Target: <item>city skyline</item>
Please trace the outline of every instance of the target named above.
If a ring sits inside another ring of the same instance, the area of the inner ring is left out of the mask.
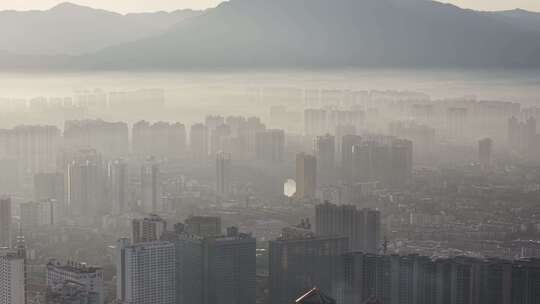
[[[509,299],[519,298],[528,304],[537,304],[537,296],[530,287],[518,288],[498,280],[505,276],[525,282],[522,286],[540,285],[540,241],[532,241],[540,236],[536,198],[540,188],[539,162],[540,140],[536,122],[540,117],[540,109],[511,102],[478,100],[473,97],[438,100],[422,92],[324,89],[265,88],[256,99],[235,100],[258,106],[250,117],[235,110],[212,112],[188,122],[165,115],[169,108],[165,90],[139,91],[124,94],[100,90],[72,99],[4,100],[5,111],[34,112],[36,116],[18,118],[21,125],[0,130],[3,160],[2,193],[21,193],[11,201],[7,195],[0,213],[4,242],[12,249],[0,261],[19,269],[18,274],[0,284],[0,291],[18,288],[20,297],[53,299],[58,304],[73,296],[107,304],[115,300],[147,304],[192,303],[217,304],[288,303],[315,285],[340,304],[357,304],[356,298],[375,298],[393,303],[405,293],[409,299],[398,304],[444,303],[436,294],[458,295],[469,289],[478,303],[489,303],[499,289],[505,294],[503,304],[514,304]],[[472,279],[494,278],[494,282],[486,286],[463,284],[448,273],[463,274]],[[35,118],[57,112],[67,114],[54,125],[36,125]],[[285,197],[282,184],[296,177],[296,195]],[[374,285],[364,286],[356,283],[374,276]],[[48,247],[59,234],[61,246]],[[508,212],[499,212],[505,203],[514,207]],[[260,108],[274,109],[268,118]],[[45,283],[42,270],[37,265],[47,265]],[[271,106],[286,100],[286,107]],[[68,110],[84,108],[82,114]],[[65,279],[75,275],[76,283]],[[67,263],[51,262],[50,257]],[[379,276],[383,270],[392,275]],[[508,170],[515,166],[524,171]],[[440,282],[436,286],[425,280]]]
[[[511,304],[540,304],[540,2],[529,0],[207,0],[30,0],[0,2],[0,304]]]

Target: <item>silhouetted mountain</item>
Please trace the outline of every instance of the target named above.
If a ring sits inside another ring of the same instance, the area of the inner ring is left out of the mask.
[[[526,29],[534,31],[540,31],[540,13],[528,11],[520,9],[513,10],[487,13],[488,14],[510,24]]]
[[[152,68],[242,66],[434,66],[538,66],[540,62],[540,29],[533,32],[476,11],[462,9],[455,6],[425,0],[232,0],[176,26],[162,35],[107,49],[96,54],[83,57],[87,67],[104,68]]]
[[[198,15],[199,12],[188,10],[175,11],[170,13],[162,12],[153,13],[131,14],[125,15],[68,3],[62,3],[46,11],[0,11],[0,50],[23,54],[79,54],[96,51],[112,45],[132,41],[160,33],[168,28],[184,19]]]
[[[501,16],[459,8],[455,6],[427,0],[233,0],[221,4],[216,8],[207,10],[199,16],[185,20],[161,34],[107,48],[95,53],[66,59],[62,67],[100,69],[174,69],[190,67],[293,67],[388,66],[495,67],[540,67],[540,29],[532,30],[514,22],[505,21]]]

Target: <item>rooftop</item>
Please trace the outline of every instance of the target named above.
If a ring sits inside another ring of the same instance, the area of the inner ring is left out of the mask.
[[[47,263],[47,267],[55,267],[55,268],[77,273],[83,274],[84,273],[93,273],[98,271],[102,269],[99,267],[94,266],[90,266],[84,263],[79,263],[71,261],[67,261],[67,263],[63,264],[58,261],[54,259],[52,259]]]
[[[328,296],[322,292],[319,288],[315,287],[295,300],[295,304],[335,304],[336,302],[334,299]]]

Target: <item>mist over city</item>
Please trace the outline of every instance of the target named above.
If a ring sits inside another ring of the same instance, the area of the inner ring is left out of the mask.
[[[540,6],[534,1],[324,0],[134,1],[9,1],[0,2],[0,304],[540,304]]]

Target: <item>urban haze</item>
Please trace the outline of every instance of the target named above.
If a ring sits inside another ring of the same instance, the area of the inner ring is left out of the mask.
[[[135,1],[118,0],[34,1],[0,2],[0,304],[540,304],[540,5],[534,1],[325,0]]]

